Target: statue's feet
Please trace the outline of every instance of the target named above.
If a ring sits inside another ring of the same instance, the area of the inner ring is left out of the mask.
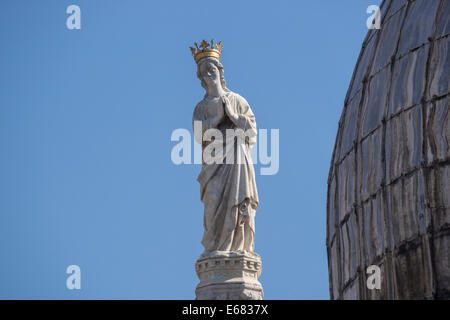
[[[225,254],[228,252],[216,250],[211,251],[205,250],[201,255],[201,257],[207,257],[216,256],[220,256]]]
[[[205,250],[200,256],[201,258],[219,256],[230,256],[241,255],[254,257],[258,257],[260,256],[256,253],[252,251],[243,250],[229,251],[223,251],[217,250],[211,251]]]
[[[206,250],[199,256],[202,257],[207,257],[211,255],[211,252]]]

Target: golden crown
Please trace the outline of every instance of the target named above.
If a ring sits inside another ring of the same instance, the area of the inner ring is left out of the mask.
[[[194,58],[197,64],[202,58],[209,57],[213,57],[219,60],[223,46],[222,47],[221,41],[214,45],[214,39],[213,41],[212,39],[210,44],[204,40],[202,40],[202,41],[199,46],[198,46],[196,42],[194,44],[196,48],[192,47],[190,47],[190,49]]]

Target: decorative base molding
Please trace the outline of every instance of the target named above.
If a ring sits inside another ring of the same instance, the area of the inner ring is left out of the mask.
[[[263,289],[258,279],[262,270],[261,258],[258,254],[245,252],[216,252],[207,256],[203,255],[196,261],[196,272],[201,282],[197,285],[196,292],[196,300],[261,300],[263,297]]]

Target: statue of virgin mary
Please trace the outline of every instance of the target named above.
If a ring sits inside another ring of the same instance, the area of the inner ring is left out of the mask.
[[[200,184],[200,198],[204,205],[204,234],[201,242],[205,249],[203,256],[215,255],[221,253],[240,252],[253,254],[254,248],[255,226],[254,218],[258,203],[258,196],[253,165],[251,157],[251,149],[256,140],[257,129],[254,115],[247,101],[238,94],[233,92],[226,87],[223,65],[219,62],[220,54],[218,50],[205,50],[206,45],[202,42],[203,50],[195,56],[197,64],[197,76],[206,92],[204,98],[196,105],[193,115],[193,123],[195,140],[202,145],[203,161],[201,171],[197,179]],[[211,153],[216,161],[212,162],[207,160]]]

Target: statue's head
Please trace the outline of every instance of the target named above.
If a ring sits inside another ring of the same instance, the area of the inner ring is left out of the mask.
[[[212,57],[207,57],[202,59],[198,62],[197,69],[197,77],[200,79],[202,87],[207,91],[208,86],[214,86],[220,83],[222,87],[225,91],[230,91],[226,87],[226,83],[224,77],[224,69],[221,63],[216,58]]]

